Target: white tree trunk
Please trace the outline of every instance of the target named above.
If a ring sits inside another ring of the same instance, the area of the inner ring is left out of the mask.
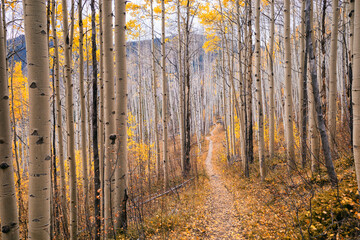
[[[2,232],[1,236],[3,240],[19,239],[19,230],[18,211],[15,187],[14,176],[13,157],[11,136],[11,132],[9,100],[9,94],[7,73],[6,60],[6,44],[3,28],[2,14],[0,14],[0,183],[1,181],[0,190],[0,215]]]
[[[354,115],[353,122],[353,146],[355,165],[356,174],[358,187],[358,191],[360,191],[360,1],[355,1],[355,9],[354,32],[354,39],[353,48],[354,54],[353,58],[354,62],[354,77],[352,86],[353,102],[352,101],[353,107],[353,117]]]
[[[284,0],[285,7],[284,10],[284,27],[285,31],[284,33],[285,41],[284,46],[285,44],[285,113],[284,120],[287,131],[286,130],[287,153],[288,163],[288,167],[289,171],[294,170],[296,166],[295,161],[294,142],[293,127],[292,94],[291,65],[292,67],[291,60],[291,48],[290,41],[291,43],[290,34],[290,0]]]
[[[161,0],[161,5],[162,9],[161,14],[161,53],[162,61],[161,59],[162,75],[162,80],[163,100],[162,107],[163,129],[163,156],[164,178],[164,187],[166,190],[169,186],[168,171],[169,171],[168,152],[168,146],[167,148],[168,143],[167,114],[167,105],[168,107],[167,100],[167,88],[168,83],[167,82],[166,70],[165,41],[166,43],[165,36],[165,0]]]
[[[128,163],[127,158],[127,98],[128,100],[127,91],[127,79],[126,56],[126,38],[125,34],[126,30],[126,0],[117,0],[115,3],[115,57],[116,89],[116,116],[117,146],[117,154],[115,169],[115,216],[117,216],[115,223],[115,230],[126,229],[127,225],[126,210],[126,206],[128,197],[127,188]]]
[[[51,161],[50,144],[50,98],[48,48],[48,42],[46,28],[46,2],[43,0],[24,0],[24,7],[25,33],[27,51],[28,74],[29,90],[29,110],[30,114],[29,141],[30,154],[29,171],[29,239],[43,240],[50,239],[50,191],[51,187],[50,178],[50,165]]]
[[[332,152],[335,153],[335,145],[336,141],[335,140],[336,128],[337,98],[337,50],[338,43],[337,45],[338,37],[338,19],[339,13],[338,0],[332,0],[332,7],[333,13],[332,18],[331,42],[330,51],[330,58],[329,79],[330,77],[329,84],[329,101],[328,122],[329,136],[331,148]]]
[[[103,9],[103,38],[104,70],[104,99],[105,103],[104,106],[105,128],[105,144],[104,179],[105,183],[104,196],[104,228],[106,236],[110,237],[112,233],[112,221],[111,217],[114,216],[112,211],[113,207],[111,200],[113,192],[112,183],[114,178],[113,173],[113,168],[116,162],[116,144],[115,109],[114,73],[113,37],[112,8],[113,0],[103,0],[102,11]]]
[[[264,138],[263,113],[262,97],[261,76],[261,60],[260,37],[260,0],[256,0],[255,9],[256,9],[255,24],[255,54],[256,56],[255,65],[256,91],[257,98],[258,118],[258,138],[259,154],[259,158],[260,172],[261,180],[264,181],[266,176],[266,169],[264,152],[265,148]]]

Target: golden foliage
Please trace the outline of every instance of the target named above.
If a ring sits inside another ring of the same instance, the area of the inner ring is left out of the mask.
[[[29,100],[28,85],[27,78],[23,76],[22,70],[22,66],[21,62],[15,62],[15,64],[12,75],[13,75],[11,80],[11,72],[9,77],[10,95],[10,99],[13,99],[10,102],[10,108],[14,110],[15,120],[17,122],[21,120],[22,118],[26,118],[28,115],[28,108]],[[12,106],[12,102],[14,103],[14,106]]]

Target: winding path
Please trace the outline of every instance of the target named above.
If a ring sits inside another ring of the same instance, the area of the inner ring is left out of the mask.
[[[207,172],[210,177],[210,181],[211,193],[208,198],[206,204],[209,211],[209,221],[207,226],[207,230],[208,239],[243,239],[241,236],[241,230],[234,206],[233,197],[231,193],[227,190],[225,186],[222,182],[220,174],[213,167],[212,155],[213,147],[213,142],[210,137],[205,138],[210,141],[209,146],[208,154],[205,163]],[[214,129],[211,133],[212,137]]]

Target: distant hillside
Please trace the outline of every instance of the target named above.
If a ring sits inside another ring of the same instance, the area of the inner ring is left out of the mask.
[[[13,56],[15,62],[22,62],[22,69],[26,68],[26,50],[25,35],[21,35],[15,38],[7,40],[8,58],[9,62],[11,62]],[[196,34],[192,36],[192,40],[195,44],[194,43],[195,48],[201,49],[201,48],[205,41],[205,37],[202,35]],[[127,55],[130,56],[137,53],[137,48],[138,41],[129,41],[127,44]],[[146,39],[141,41],[142,46],[151,49],[151,39]],[[159,38],[155,38],[155,44],[158,51],[160,50],[161,42]],[[199,52],[200,63],[202,63],[203,55],[205,54],[203,50]],[[172,39],[177,36],[171,36],[170,39]],[[52,46],[52,42],[50,42],[50,46]]]
[[[8,57],[9,62],[11,62],[13,56],[15,62],[22,62],[22,68],[25,68],[26,64],[26,52],[25,35],[21,35],[17,37],[16,38],[7,40],[7,44],[8,54],[7,59]]]

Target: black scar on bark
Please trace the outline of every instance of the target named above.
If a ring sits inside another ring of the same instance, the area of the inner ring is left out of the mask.
[[[112,135],[109,137],[112,142],[111,143],[113,146],[115,144],[116,136],[117,135]]]
[[[1,163],[0,166],[1,169],[6,169],[10,166],[6,163]]]

